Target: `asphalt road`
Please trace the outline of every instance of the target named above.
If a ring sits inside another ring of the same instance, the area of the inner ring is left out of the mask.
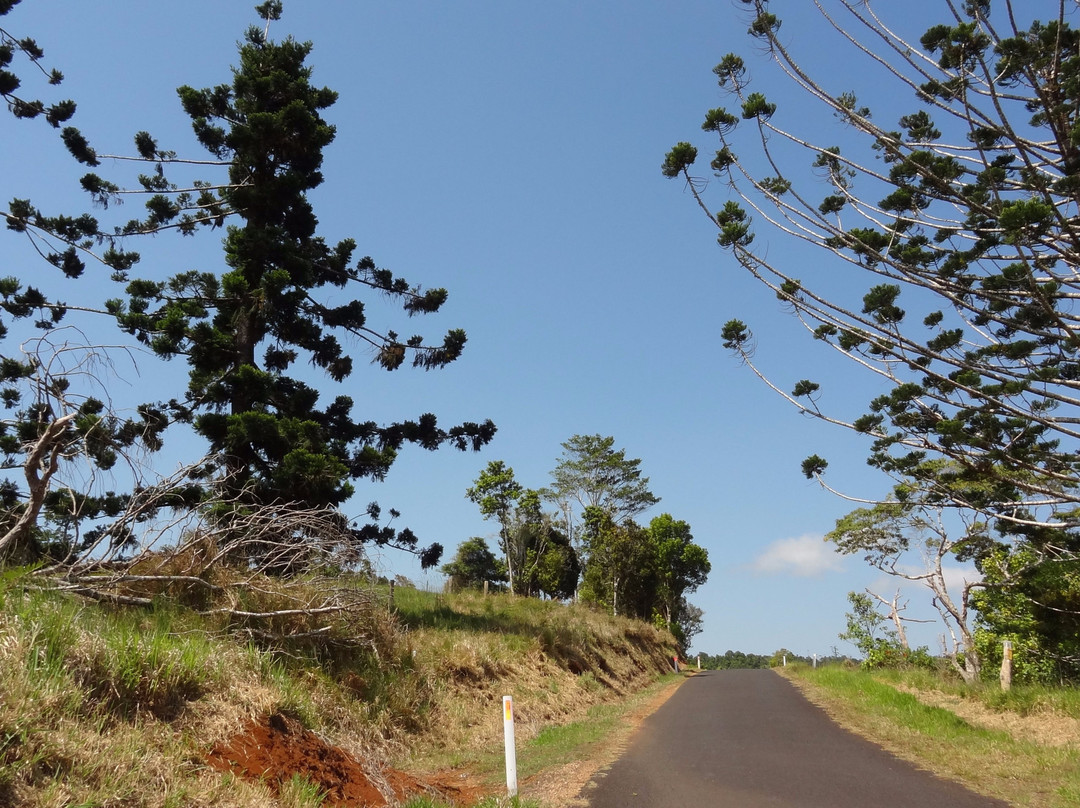
[[[720,806],[788,808],[988,808],[1007,804],[983,797],[920,770],[834,724],[821,709],[808,702],[793,685],[775,672],[762,670],[706,671],[686,681],[658,711],[645,720],[624,756],[588,784],[581,794],[591,808],[672,808],[676,806]]]

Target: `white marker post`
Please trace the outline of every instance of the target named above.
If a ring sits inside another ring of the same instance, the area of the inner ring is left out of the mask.
[[[512,696],[503,696],[504,732],[505,760],[508,795],[512,797],[517,795],[518,789],[516,763],[516,748]]]

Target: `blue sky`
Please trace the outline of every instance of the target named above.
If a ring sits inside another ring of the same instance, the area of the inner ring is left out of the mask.
[[[496,530],[463,495],[488,460],[503,459],[526,487],[544,486],[567,438],[574,434],[612,435],[649,477],[661,511],[687,521],[712,560],[713,575],[691,600],[705,610],[705,628],[693,645],[699,651],[830,653],[843,626],[847,592],[870,586],[890,596],[894,587],[856,559],[839,559],[820,539],[851,506],[803,477],[798,464],[811,452],[830,458],[829,482],[858,496],[882,496],[888,484],[864,464],[866,446],[859,438],[801,417],[723,350],[718,330],[732,316],[748,320],[762,338],[758,356],[787,386],[806,376],[828,383],[830,399],[851,414],[874,393],[872,385],[805,339],[768,292],[753,285],[715,244],[715,234],[679,181],[664,180],[659,169],[665,153],[678,140],[706,143],[699,127],[706,110],[723,102],[710,69],[730,50],[752,55],[741,4],[727,0],[521,3],[491,0],[373,3],[288,0],[272,35],[314,41],[314,79],[341,94],[327,116],[338,128],[314,202],[327,240],[354,237],[361,253],[417,284],[448,287],[451,298],[440,315],[406,323],[394,310],[371,304],[375,324],[439,337],[448,327],[464,327],[470,339],[463,359],[442,371],[383,371],[362,362],[344,389],[357,400],[357,416],[383,421],[435,412],[444,424],[492,418],[500,430],[481,454],[406,449],[384,484],[362,486],[349,511],[359,514],[370,499],[397,510],[422,540],[443,542],[450,556],[459,541]],[[101,152],[130,153],[131,134],[144,128],[183,155],[200,156],[173,91],[180,83],[200,87],[227,82],[237,40],[254,18],[251,1],[187,0],[180,4],[25,0],[3,21],[16,35],[33,35],[67,77],[63,91],[81,104],[75,121]],[[40,124],[4,119],[0,190],[5,198],[30,196],[44,207],[82,201],[70,190],[80,172]],[[142,271],[162,277],[183,268],[221,268],[217,233],[191,239],[160,237],[143,251]],[[785,31],[840,92],[866,78],[832,55],[807,2],[784,15]],[[182,388],[186,370],[147,359],[119,368],[115,389]],[[12,234],[0,236],[6,272],[28,278],[46,270]],[[396,553],[377,558],[384,570],[436,587],[441,578]],[[825,260],[772,236],[777,257],[811,263]],[[796,121],[813,114],[796,97],[784,98]],[[936,627],[913,637],[936,648]],[[178,460],[201,447],[174,448]],[[912,612],[929,599],[912,593]],[[941,7],[926,0],[904,8]],[[768,76],[760,57],[751,68]]]

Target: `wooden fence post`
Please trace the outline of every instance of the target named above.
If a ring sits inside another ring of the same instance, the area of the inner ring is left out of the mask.
[[[1000,681],[1003,692],[1011,690],[1012,676],[1012,672],[1013,650],[1011,641],[1005,640],[1003,643],[1003,654],[1000,675]]]

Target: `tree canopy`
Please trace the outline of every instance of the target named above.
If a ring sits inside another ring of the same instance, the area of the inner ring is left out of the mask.
[[[261,22],[246,31],[230,82],[205,89],[179,87],[179,101],[209,159],[194,161],[179,158],[145,131],[135,135],[132,159],[151,168],[138,178],[146,215],[109,228],[93,217],[46,216],[28,200],[14,200],[6,217],[9,228],[28,236],[41,254],[76,281],[86,260],[98,260],[110,269],[119,292],[96,309],[153,354],[188,365],[188,385],[159,403],[142,405],[135,420],[112,417],[100,401],[83,395],[70,419],[54,406],[44,415],[40,401],[19,411],[0,431],[9,460],[38,468],[56,445],[68,450],[80,437],[100,465],[118,445],[138,439],[156,449],[168,424],[186,424],[208,443],[208,455],[192,469],[187,503],[217,499],[219,521],[265,508],[302,511],[338,508],[356,493],[355,480],[382,480],[402,447],[478,449],[491,440],[496,428],[489,420],[442,427],[430,411],[384,425],[358,416],[353,399],[342,392],[323,400],[325,386],[341,388],[355,368],[348,341],[369,348],[381,369],[439,369],[460,357],[467,335],[456,327],[430,345],[422,335],[400,336],[393,328],[374,325],[364,294],[397,302],[407,317],[438,311],[449,295],[444,289],[424,290],[361,256],[353,239],[325,240],[308,194],[322,184],[323,150],[333,142],[336,128],[323,117],[338,96],[312,82],[311,43],[270,39],[269,28],[282,14],[280,1],[257,5]],[[189,270],[164,279],[140,271],[137,254],[123,250],[123,244],[146,235],[172,231],[184,235],[224,227],[222,265]],[[75,111],[72,103],[47,104],[15,95],[22,83],[8,67],[20,52],[36,67],[43,55],[33,41],[0,31],[0,90],[16,118],[44,117],[56,127]],[[419,553],[425,566],[437,562],[441,546],[420,547],[411,531],[379,523],[381,510],[374,502],[366,508],[371,524],[351,527],[352,541],[388,543]],[[8,278],[0,290],[9,317],[45,311],[38,327],[54,329],[66,308]],[[89,172],[80,183],[95,203],[114,210],[124,190],[109,179]],[[5,405],[15,405],[35,360],[13,363],[4,358]],[[97,167],[100,156],[76,130],[67,126],[61,136],[76,160]],[[227,176],[173,183],[170,173],[193,164]],[[8,497],[13,520],[31,513],[21,492]],[[323,374],[325,383],[314,383],[296,367],[305,361]],[[86,516],[85,497],[70,498]],[[93,442],[86,437],[88,423],[96,429]]]
[[[946,1],[938,18],[918,20],[885,20],[867,3],[842,0],[820,13],[838,38],[829,60],[846,59],[844,72],[827,71],[800,57],[801,37],[789,33],[766,0],[745,0],[749,37],[801,94],[825,114],[810,124],[806,107],[791,104],[738,54],[725,55],[713,72],[732,105],[708,110],[701,128],[718,139],[711,167],[729,194],[716,211],[706,181],[694,171],[698,148],[679,142],[665,157],[663,174],[682,178],[713,224],[719,245],[778,298],[816,340],[877,377],[887,388],[854,417],[844,413],[845,398],[813,378],[779,380],[755,363],[753,330],[741,316],[730,319],[721,331],[724,344],[802,412],[867,435],[870,464],[895,478],[894,497],[966,512],[990,526],[988,541],[970,551],[985,575],[996,552],[1031,551],[1033,564],[1072,562],[1080,518],[1077,412],[1080,372],[1076,319],[1080,133],[1078,33],[1066,21],[1068,2]],[[758,236],[761,227],[832,255],[836,264],[805,260],[785,266]],[[814,454],[803,462],[803,473],[823,481],[828,459]],[[878,79],[871,95],[857,96],[851,86],[860,70]],[[844,266],[856,294],[848,298],[834,280]],[[822,137],[821,121],[836,125]],[[1017,578],[999,565],[995,574]]]
[[[642,476],[640,468],[641,459],[627,459],[625,449],[614,450],[614,436],[589,435],[574,435],[562,444],[563,452],[556,467],[551,473],[552,485],[545,493],[560,506],[567,518],[569,532],[573,533],[570,511],[574,502],[583,510],[591,507],[600,509],[617,522],[632,518],[660,501],[648,488],[649,479]]]
[[[499,586],[507,579],[505,564],[498,560],[483,538],[473,537],[461,543],[458,547],[452,560],[442,566],[441,571],[447,575],[455,588],[483,589],[485,583]]]
[[[527,596],[542,593],[555,598],[569,598],[574,594],[580,572],[579,558],[568,537],[556,530],[552,515],[543,513],[538,490],[524,488],[517,482],[513,470],[502,461],[491,461],[466,492],[466,497],[477,504],[485,518],[493,518],[499,523],[499,547],[503,554],[510,592]]]

